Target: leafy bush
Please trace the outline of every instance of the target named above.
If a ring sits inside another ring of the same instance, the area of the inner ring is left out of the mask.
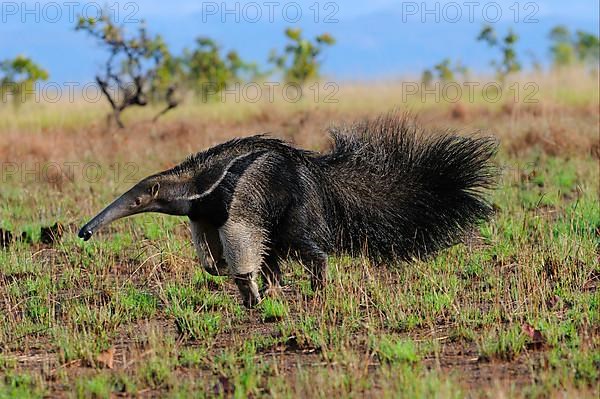
[[[468,68],[463,65],[459,62],[455,62],[452,66],[451,61],[448,57],[439,62],[438,64],[434,65],[433,70],[437,72],[437,77],[440,81],[445,83],[452,82],[456,80],[456,75],[461,75],[465,81],[469,73]],[[433,71],[427,68],[423,73],[421,79],[422,84],[426,87],[431,85],[435,77]]]
[[[576,62],[585,63],[592,65],[597,65],[600,59],[600,42],[598,36],[593,34],[578,30],[574,38],[566,26],[559,25],[553,28],[549,35],[550,39],[553,43],[550,50],[554,66],[565,66],[573,64]]]
[[[507,76],[511,73],[520,71],[522,68],[521,64],[517,57],[515,46],[519,38],[517,35],[511,28],[503,39],[499,40],[495,31],[491,25],[484,26],[477,39],[479,41],[487,42],[489,46],[497,48],[501,51],[502,57],[501,61],[492,61],[492,65],[496,70],[497,76],[500,81],[504,82]]]
[[[14,104],[17,105],[28,100],[34,94],[35,84],[39,81],[46,81],[49,77],[49,73],[29,58],[22,56],[17,56],[16,58],[3,61],[0,62],[0,91],[1,101],[5,103],[9,94],[12,95]]]
[[[209,38],[201,37],[196,39],[196,48],[192,50],[185,49],[181,61],[181,66],[186,83],[186,87],[190,87],[206,101],[212,95],[217,94],[224,89],[231,83],[246,79],[251,80],[260,75],[256,64],[244,62],[240,57],[236,51],[229,51],[225,56],[221,56],[221,52],[216,42]]]
[[[286,37],[292,41],[286,46],[283,54],[278,55],[276,51],[272,51],[269,61],[273,63],[283,71],[284,77],[287,82],[303,85],[308,81],[318,79],[321,64],[319,57],[326,46],[334,45],[335,41],[333,37],[326,33],[319,35],[312,41],[302,38],[302,34],[301,29],[288,28],[285,32]]]

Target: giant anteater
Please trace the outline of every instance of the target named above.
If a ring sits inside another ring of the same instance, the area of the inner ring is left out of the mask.
[[[333,145],[329,152],[322,154],[296,148],[281,140],[260,135],[234,139],[191,156],[174,168],[145,178],[107,207],[81,229],[79,236],[87,241],[96,230],[119,218],[143,212],[158,212],[189,217],[191,225],[192,238],[203,265],[209,273],[231,275],[239,288],[244,304],[250,308],[261,300],[256,277],[262,272],[269,289],[277,287],[281,279],[280,261],[289,256],[297,257],[310,271],[313,288],[318,289],[325,281],[328,253],[364,254],[375,260],[405,260],[422,257],[457,243],[467,230],[490,215],[491,207],[484,197],[486,189],[494,185],[496,173],[492,160],[497,148],[496,140],[486,137],[462,137],[450,132],[425,133],[411,118],[394,113],[348,126],[331,129]]]

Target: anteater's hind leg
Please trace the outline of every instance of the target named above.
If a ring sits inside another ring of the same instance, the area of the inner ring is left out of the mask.
[[[261,298],[258,287],[257,280],[261,265],[263,264],[263,257],[265,250],[265,234],[263,230],[253,224],[242,219],[234,219],[230,218],[219,230],[219,234],[223,247],[224,256],[229,267],[229,271],[239,289],[244,305],[249,308],[254,306],[260,302]]]
[[[311,286],[314,292],[321,290],[324,286],[326,282],[327,272],[327,256],[325,252],[321,250],[317,244],[309,241],[302,244],[299,249],[299,254],[302,262],[309,272],[310,274]]]
[[[326,282],[327,278],[327,258],[326,254],[322,253],[316,256],[309,265],[309,269],[311,273],[311,287],[315,292],[321,290],[324,286]]]

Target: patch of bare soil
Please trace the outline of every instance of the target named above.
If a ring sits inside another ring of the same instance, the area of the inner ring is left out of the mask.
[[[458,342],[452,342],[443,345],[441,354],[439,358],[428,358],[423,361],[428,367],[440,370],[451,375],[467,389],[478,389],[498,383],[502,385],[524,385],[532,381],[533,377],[531,367],[531,360],[541,358],[541,352],[537,351],[526,352],[511,361],[494,360],[487,360],[480,357],[476,345],[472,343]]]

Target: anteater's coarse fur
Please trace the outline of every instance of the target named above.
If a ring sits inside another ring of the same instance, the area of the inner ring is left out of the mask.
[[[491,161],[497,149],[496,141],[487,137],[463,137],[450,132],[424,132],[411,118],[390,114],[379,118],[332,130],[333,144],[331,151],[323,154],[298,149],[278,139],[260,136],[235,139],[194,155],[172,169],[145,179],[105,210],[122,205],[143,193],[151,195],[150,205],[136,212],[125,211],[110,217],[100,215],[82,229],[81,236],[87,239],[104,219],[114,219],[134,213],[155,211],[188,216],[191,221],[193,238],[206,269],[213,273],[226,272],[234,277],[246,305],[251,306],[261,299],[255,280],[260,270],[270,284],[277,284],[280,276],[279,260],[296,255],[311,272],[313,285],[318,288],[325,279],[326,254],[347,253],[355,255],[360,253],[378,261],[408,260],[423,257],[458,242],[468,230],[490,215],[491,207],[484,197],[484,191],[494,185],[496,170]]]

